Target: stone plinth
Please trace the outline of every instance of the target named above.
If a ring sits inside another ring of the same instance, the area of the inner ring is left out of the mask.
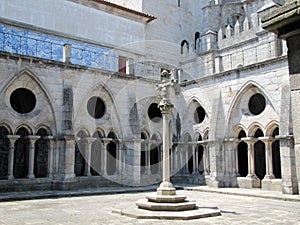
[[[114,210],[111,212],[127,216],[138,219],[158,219],[179,220],[187,220],[205,218],[209,217],[220,216],[221,214],[220,210],[216,208],[204,207],[197,207],[193,210],[182,211],[178,212],[172,211],[152,211],[131,207],[130,209],[120,210]]]
[[[158,202],[167,203],[177,203],[184,202],[186,200],[186,196],[184,195],[174,195],[168,196],[153,194],[148,194],[150,195],[146,195],[146,198],[151,202],[156,202],[160,203]]]
[[[260,188],[261,186],[260,180],[258,178],[252,177],[238,177],[238,179],[237,177],[238,187],[243,188]]]
[[[154,211],[180,211],[191,210],[196,208],[196,202],[186,201],[173,203],[167,202],[168,203],[160,202],[155,202],[149,201],[146,199],[141,199],[137,201],[136,204],[139,208]]]
[[[272,191],[276,191],[281,192],[282,190],[282,179],[264,179],[261,181],[262,189],[263,190]]]

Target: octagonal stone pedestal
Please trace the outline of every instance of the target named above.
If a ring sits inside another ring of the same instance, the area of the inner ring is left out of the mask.
[[[152,211],[138,208],[132,207],[128,209],[118,210],[113,210],[113,213],[115,213],[138,219],[158,219],[179,220],[187,220],[205,218],[209,217],[220,216],[221,214],[220,210],[216,207],[205,207],[195,206],[197,207],[192,210],[178,211]]]
[[[149,201],[146,199],[141,199],[137,201],[136,204],[139,208],[154,211],[178,211],[191,210],[196,208],[196,202],[186,201],[174,203],[166,202],[168,203],[162,202],[153,202]]]
[[[138,219],[162,219],[185,220],[203,218],[207,217],[220,216],[221,214],[220,210],[216,207],[203,207],[197,206],[196,202],[186,200],[186,195],[176,195],[176,192],[172,195],[161,195],[157,193],[147,194],[145,199],[141,199],[136,202],[137,208],[133,206],[127,209],[119,210],[113,210],[113,212],[119,214],[124,215]]]

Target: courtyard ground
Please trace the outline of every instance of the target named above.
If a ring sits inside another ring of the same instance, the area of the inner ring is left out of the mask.
[[[37,199],[31,200],[17,200],[17,197],[8,201],[8,195],[1,195],[0,210],[0,224],[16,225],[29,224],[65,224],[69,225],[78,224],[82,225],[111,224],[158,224],[170,224],[174,225],[179,224],[244,224],[300,224],[300,196],[296,195],[290,196],[275,192],[268,192],[259,190],[233,189],[210,189],[206,187],[190,187],[192,190],[178,190],[177,194],[186,194],[190,200],[196,200],[199,207],[217,207],[221,210],[222,216],[185,221],[136,219],[121,215],[112,213],[112,209],[126,209],[131,207],[135,207],[135,201],[144,197],[148,192],[138,192],[142,189],[128,188],[118,188],[118,191],[111,188],[101,194],[99,190],[85,190],[86,196],[77,196],[76,192],[69,192],[70,198],[67,192],[56,196],[52,194],[52,198]],[[35,192],[41,196],[48,192]],[[117,194],[108,194],[113,192],[120,192]],[[131,193],[127,192],[131,189]]]

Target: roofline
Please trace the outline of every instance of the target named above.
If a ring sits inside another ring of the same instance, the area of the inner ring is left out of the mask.
[[[148,23],[158,18],[152,15],[137,11],[123,6],[103,0],[91,0],[91,1],[111,7],[121,11],[130,13],[136,15],[145,19],[147,19],[144,21]]]

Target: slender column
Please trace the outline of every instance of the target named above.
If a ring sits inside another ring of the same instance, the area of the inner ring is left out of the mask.
[[[121,162],[120,155],[119,146],[120,145],[116,144],[116,160],[115,158],[116,162],[116,167],[114,175],[119,174],[120,166],[121,166],[120,163]]]
[[[102,163],[103,161],[102,168],[102,175],[107,176],[107,146],[112,139],[110,138],[102,138],[103,144],[103,152],[102,150],[103,155],[102,155],[103,157],[102,160],[103,158]]]
[[[163,141],[164,139],[163,145],[163,149],[162,153],[163,155],[162,159],[163,163],[163,181],[171,182],[170,181],[170,167],[169,150],[169,142],[165,140],[168,140],[169,138],[169,133],[168,129],[169,125],[169,115],[167,114],[163,114]]]
[[[174,174],[176,174],[178,169],[178,144],[174,152]]]
[[[53,164],[53,178],[56,179],[60,177],[63,171],[60,171],[60,169],[62,166],[63,162],[62,158],[60,154],[63,151],[60,151],[64,148],[62,147],[64,144],[64,138],[60,137],[55,137],[53,144],[54,144],[53,149],[54,152],[53,157],[54,155]]]
[[[126,160],[127,148],[124,144],[122,149],[123,155],[123,171],[126,171]],[[124,176],[124,173],[123,174]]]
[[[171,142],[170,137],[169,115],[171,110],[173,107],[169,99],[169,88],[175,84],[176,83],[174,80],[170,79],[171,74],[167,71],[163,71],[161,77],[162,75],[162,84],[157,85],[157,90],[161,91],[162,99],[158,105],[161,111],[163,118],[163,136],[162,140],[163,144],[163,180],[160,186],[157,190],[157,194],[160,195],[175,195],[176,190],[175,189],[170,181],[170,161],[169,157],[170,143]]]
[[[29,158],[28,173],[27,177],[31,179],[34,178],[35,178],[34,173],[34,166],[35,150],[35,142],[41,137],[39,136],[29,136],[27,137],[30,141],[29,146]]]
[[[209,150],[208,143],[209,142],[205,141],[204,142],[202,145],[204,149],[203,150],[203,163],[204,171],[205,175],[210,175],[210,169],[209,154]]]
[[[203,165],[204,173],[204,175],[209,175],[209,163],[208,148],[208,144],[207,140],[203,140],[201,141],[197,141],[197,144],[202,146],[203,148],[203,153],[202,160],[201,160]],[[199,169],[199,164],[198,167]]]
[[[254,143],[255,143],[257,139],[252,137],[246,137],[241,139],[243,141],[248,144],[248,173],[247,177],[251,178],[252,177],[256,178],[255,172],[255,168],[254,153]]]
[[[238,166],[238,148],[237,148],[239,143],[239,139],[235,139],[234,144],[234,164],[235,162],[234,167],[234,172],[236,175],[236,177],[239,177],[240,176]]]
[[[266,169],[266,174],[264,178],[265,179],[273,179],[275,178],[273,173],[273,169],[272,152],[272,144],[274,140],[275,142],[275,138],[271,137],[259,137],[259,141],[260,140],[265,143],[265,151]]]
[[[118,157],[118,165],[117,172],[118,174],[122,174],[123,168],[123,152],[121,148],[119,147],[122,146],[121,144],[119,145],[117,145]]]
[[[225,150],[224,153],[225,169],[224,174],[227,178],[229,175],[229,168],[230,164],[229,166],[230,150],[230,139],[228,138],[227,140],[227,138],[223,141],[225,142],[224,145],[225,143],[224,150]]]
[[[15,147],[15,143],[20,137],[20,135],[7,135],[8,140],[9,138],[10,144],[9,148],[8,165],[8,179],[14,179],[13,171],[14,165],[14,155]]]
[[[193,173],[198,173],[198,167],[199,169],[198,160],[198,149],[195,147],[192,148],[194,149],[193,152],[194,152],[193,159]]]
[[[151,164],[150,159],[150,149],[151,151],[150,147],[150,143],[148,143],[145,145],[147,149],[146,153],[147,159],[146,174],[151,174],[151,167],[150,162]]]
[[[189,157],[189,153],[188,155],[189,151],[189,145],[188,142],[185,146],[184,150],[185,158],[184,156],[185,160],[185,173],[188,174],[189,174],[188,167]]]
[[[48,158],[48,166],[47,177],[52,178],[53,178],[53,170],[54,160],[53,162],[54,156],[54,137],[52,136],[48,136],[44,138],[49,141],[49,145]]]
[[[86,156],[85,161],[85,175],[90,176],[91,176],[91,150],[93,142],[97,140],[97,139],[92,137],[88,137],[86,138],[87,142],[87,148],[85,148],[85,158]]]

